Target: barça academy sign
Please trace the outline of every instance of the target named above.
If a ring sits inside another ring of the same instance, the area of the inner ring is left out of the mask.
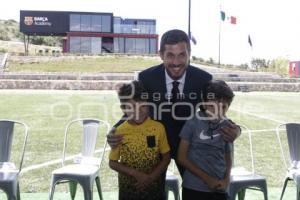
[[[64,36],[69,31],[68,12],[50,11],[22,11],[21,9],[20,14],[20,32],[21,32],[27,35],[59,35]]]
[[[24,24],[28,26],[34,25],[41,26],[51,26],[52,24],[48,19],[48,17],[38,16],[39,17],[28,16],[24,16]]]

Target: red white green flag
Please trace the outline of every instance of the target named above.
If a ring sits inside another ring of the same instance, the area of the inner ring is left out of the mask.
[[[237,18],[234,16],[226,16],[226,13],[224,11],[220,11],[221,16],[221,20],[224,21],[229,21],[230,23],[235,25],[236,23],[237,25]]]

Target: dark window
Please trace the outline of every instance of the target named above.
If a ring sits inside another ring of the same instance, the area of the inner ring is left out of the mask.
[[[124,38],[120,37],[119,38],[117,37],[115,38],[114,39],[114,53],[125,53],[125,49]]]
[[[148,53],[152,54],[156,54],[157,52],[157,39],[151,38],[150,41],[149,45],[150,43],[150,52]]]
[[[73,53],[80,53],[81,45],[80,37],[70,37],[70,52]]]
[[[75,14],[71,14],[70,17],[70,31],[80,31],[80,15]]]
[[[122,21],[120,17],[114,17],[114,28],[113,32],[116,33],[121,33],[121,21]]]
[[[96,37],[92,37],[91,40],[91,53],[96,54],[97,54],[101,53],[102,39],[103,38]]]
[[[91,53],[91,38],[89,37],[81,37],[81,53]]]
[[[101,32],[101,16],[97,15],[92,15],[91,27],[91,31],[94,32]]]
[[[125,38],[125,53],[135,53],[135,38]]]
[[[81,15],[81,31],[90,32],[91,30],[91,16],[89,15]]]
[[[112,30],[112,19],[110,15],[87,15],[71,14],[70,17],[70,31],[74,31],[91,32],[111,32]]]
[[[111,32],[111,19],[112,21],[111,16],[102,16],[102,21],[101,19],[102,23],[102,32]]]
[[[102,52],[101,50],[102,46],[102,38],[100,37],[70,37],[70,52],[73,53],[89,53],[98,54]]]

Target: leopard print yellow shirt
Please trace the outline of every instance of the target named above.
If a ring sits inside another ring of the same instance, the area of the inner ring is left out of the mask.
[[[111,151],[109,157],[110,160],[118,160],[125,165],[146,173],[150,173],[153,169],[160,161],[160,154],[166,153],[170,151],[164,127],[161,123],[148,118],[145,122],[140,125],[134,125],[130,124],[126,121],[119,126],[117,128],[116,134],[123,134],[123,140],[121,145]],[[134,185],[136,181],[133,177],[129,176],[119,173],[119,199],[128,199],[132,200],[137,199],[149,199],[153,200],[157,199],[161,199],[164,189],[163,181],[160,179],[151,185],[147,191],[140,192],[136,190]]]

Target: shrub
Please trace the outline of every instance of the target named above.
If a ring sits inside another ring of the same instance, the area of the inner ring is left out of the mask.
[[[283,76],[288,76],[289,73],[288,68],[289,64],[289,60],[285,58],[280,57],[278,58],[277,58],[271,61],[270,66],[270,70],[279,74]]]
[[[211,64],[215,64],[215,62],[213,58],[211,56],[207,62]]]
[[[265,60],[267,59],[257,58],[253,58],[251,61],[251,63],[252,67],[256,70],[261,69],[259,70],[266,71],[262,68],[268,68],[270,61]]]
[[[283,76],[287,76],[288,74],[288,70],[289,60],[285,58],[281,57],[277,57],[279,58],[274,59],[270,61],[270,60],[261,59],[257,58],[252,60],[251,62],[252,66],[256,68],[257,70],[262,71],[270,72],[274,72],[278,74]]]
[[[0,30],[0,40],[9,41],[11,40],[7,32],[8,31]]]
[[[44,44],[44,40],[43,37],[39,36],[35,36],[31,38],[31,43],[36,45],[40,45]]]
[[[247,63],[243,63],[239,65],[238,68],[243,69],[248,69],[249,67]]]
[[[7,53],[7,49],[1,48],[0,49],[0,53]]]
[[[6,25],[10,25],[11,26],[15,24],[16,24],[18,23],[14,20],[12,19],[11,19],[4,21],[5,26]]]

